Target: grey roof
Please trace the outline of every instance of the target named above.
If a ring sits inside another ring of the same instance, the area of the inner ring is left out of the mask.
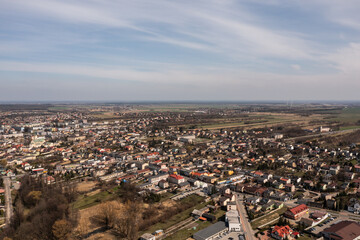
[[[144,240],[153,239],[154,237],[155,236],[149,233],[144,233],[141,237],[142,240]]]
[[[148,178],[149,179],[158,178],[159,177],[166,176],[167,174],[167,176],[170,174],[166,173],[162,173],[160,174],[154,175]]]
[[[186,181],[178,184],[181,188],[182,187],[186,186],[191,184],[190,183]]]
[[[216,223],[211,225],[208,227],[200,231],[197,232],[192,236],[196,239],[206,239],[226,229],[227,229],[225,222],[221,221],[220,221]]]

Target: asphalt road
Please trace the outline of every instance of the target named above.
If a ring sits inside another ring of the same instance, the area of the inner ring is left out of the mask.
[[[239,198],[237,193],[236,196],[236,200],[237,208],[239,213],[242,226],[243,229],[242,229],[245,234],[245,238],[249,240],[256,240],[255,234],[250,224],[245,208],[243,204],[242,196],[241,194]]]
[[[5,223],[6,225],[10,224],[10,221],[13,213],[13,209],[11,195],[11,181],[9,177],[3,177],[4,182],[5,194],[5,212],[6,218]]]

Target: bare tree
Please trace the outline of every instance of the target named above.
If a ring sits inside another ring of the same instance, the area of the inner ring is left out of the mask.
[[[114,202],[106,202],[99,205],[98,212],[94,217],[93,215],[92,219],[91,219],[94,224],[104,228],[109,229],[113,228],[115,225],[117,217],[117,207]]]
[[[116,229],[117,233],[129,240],[134,240],[138,239],[138,234],[139,224],[141,219],[142,213],[141,204],[135,201],[126,201],[122,216],[123,217],[118,220],[118,223]]]

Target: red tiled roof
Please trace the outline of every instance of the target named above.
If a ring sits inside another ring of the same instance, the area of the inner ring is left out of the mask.
[[[197,176],[201,176],[202,174],[197,172],[193,172],[190,174]]]
[[[303,204],[302,204],[300,205],[299,205],[293,208],[289,209],[289,211],[295,215],[304,211],[308,210],[308,209],[307,205]]]
[[[173,178],[174,178],[178,180],[184,179],[182,176],[174,174],[171,174],[170,177]]]
[[[290,227],[287,225],[285,226],[275,226],[273,229],[272,233],[278,233],[276,234],[282,238],[285,238],[286,236],[291,234],[290,230],[291,231],[292,231]]]

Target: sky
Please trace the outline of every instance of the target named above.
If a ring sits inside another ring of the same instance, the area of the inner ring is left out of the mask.
[[[340,100],[360,100],[360,0],[340,0],[196,0],[85,0],[0,0],[0,101],[197,101]]]

